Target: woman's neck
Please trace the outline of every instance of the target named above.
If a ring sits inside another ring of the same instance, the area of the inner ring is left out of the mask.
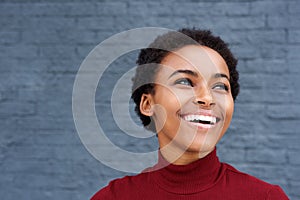
[[[203,152],[199,151],[200,152],[194,151],[189,151],[185,149],[183,149],[173,144],[169,144],[167,145],[161,146],[160,149],[161,154],[166,161],[175,165],[186,165],[204,157],[210,153],[212,151],[207,151]]]

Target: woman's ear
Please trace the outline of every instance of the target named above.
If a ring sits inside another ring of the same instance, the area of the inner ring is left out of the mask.
[[[149,116],[149,117],[153,115],[153,99],[151,94],[143,94],[141,97],[140,106],[140,110],[143,115],[148,116]]]

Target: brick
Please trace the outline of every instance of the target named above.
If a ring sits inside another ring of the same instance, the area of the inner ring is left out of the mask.
[[[287,191],[290,196],[288,196],[292,199],[299,199],[300,195],[299,194],[299,189],[300,185],[298,181],[291,181],[291,182],[290,186],[291,185],[288,189]]]
[[[299,14],[300,12],[300,5],[298,1],[292,1],[288,2],[288,12],[291,14]]]
[[[12,17],[18,16],[21,12],[21,8],[22,4],[16,3],[1,3],[0,8],[0,14],[1,18],[3,16],[14,16]]]
[[[224,29],[220,29],[220,31],[217,27],[214,31],[216,35],[222,35],[222,39],[227,42],[230,46],[231,47],[233,45],[237,46],[246,43],[247,37],[247,32],[249,31],[239,31],[241,30],[227,31],[225,33]]]
[[[77,73],[78,69],[79,71],[80,62],[78,61],[67,59],[54,59],[53,61],[49,62],[50,63],[46,65],[46,71],[50,73],[59,73],[64,74],[73,73]],[[82,61],[82,59],[79,60]]]
[[[159,25],[162,27],[164,27],[175,30],[180,26],[184,27],[187,23],[186,19],[181,17],[171,17],[173,18],[165,17],[159,17],[161,16],[154,18],[150,18],[146,24],[144,25],[148,26],[153,27],[157,26],[157,21],[161,22],[160,23]]]
[[[19,66],[20,62],[18,59],[9,59],[5,58],[7,59],[1,59],[0,64],[1,62],[1,67],[0,69],[1,73],[9,73],[11,72],[11,68],[18,68],[15,66]],[[1,50],[1,45],[0,48]],[[4,50],[3,51],[4,53]]]
[[[24,30],[36,30],[36,27],[40,27],[37,29],[46,31],[49,30],[53,31],[58,30],[69,30],[75,28],[77,24],[75,18],[69,17],[49,16],[23,16],[22,19],[21,24],[21,28]]]
[[[0,19],[0,31],[9,30],[16,30],[20,28],[21,26],[22,18],[20,16],[12,17],[8,16],[4,15],[6,16],[1,16]]]
[[[228,17],[228,21],[225,22],[225,23],[229,28],[234,29],[252,29],[256,29],[265,27],[265,18],[262,16],[248,17],[250,16],[243,16],[241,17],[237,17],[239,18],[233,17]],[[224,23],[222,22],[220,21],[220,23]]]
[[[6,101],[10,101],[16,99],[18,97],[18,93],[17,89],[12,88],[8,89],[9,88],[4,88],[4,84],[2,84],[3,88],[1,86],[0,91],[0,102],[3,101],[3,102]]]
[[[289,59],[287,60],[288,72],[292,74],[299,74],[300,72],[300,68],[298,67],[300,64],[300,59],[298,58],[294,59]]]
[[[97,40],[96,39],[96,32],[92,31],[77,31],[70,29],[72,30],[35,30],[23,31],[22,34],[22,40],[24,40],[26,44],[35,44],[39,45],[46,44],[69,44],[83,43],[85,44],[90,43],[94,44],[99,41]]]
[[[160,9],[163,15],[163,10],[166,10],[165,13],[166,11],[165,15],[171,15],[178,16],[182,16],[182,13],[185,13],[186,16],[200,16],[211,15],[215,12],[212,12],[212,11],[214,4],[213,4],[209,2],[189,2],[184,4],[176,2],[175,2],[167,9],[165,8],[169,6],[164,7],[160,7],[162,8]]]
[[[28,102],[3,102],[1,103],[0,104],[0,116],[4,116],[9,115],[9,116],[16,115],[20,116],[27,115],[31,115],[35,114],[35,104]]]
[[[250,44],[255,44],[260,46],[262,42],[268,44],[286,44],[286,32],[283,30],[271,30],[273,31],[267,30],[261,30],[257,31],[250,31],[246,32],[247,36],[247,38]]]
[[[265,16],[259,16],[251,17],[247,15],[242,15],[238,17],[232,16],[230,16],[226,17],[226,20],[224,20],[224,16],[219,16],[221,15],[215,16],[210,16],[206,15],[208,16],[199,17],[195,18],[200,22],[196,23],[203,28],[214,29],[216,28],[220,30],[220,31],[225,30],[235,31],[260,29],[265,27],[266,20]],[[191,18],[193,23],[195,23],[195,19]]]
[[[300,105],[267,105],[266,108],[267,111],[266,112],[268,117],[269,117],[272,119],[300,119]]]
[[[211,22],[212,21],[206,18],[208,17],[204,16],[192,16],[188,18],[186,18],[186,24],[181,25],[184,27],[200,27],[204,29],[212,30],[213,28],[213,23]]]
[[[264,74],[260,76],[263,87],[267,90],[277,90],[275,91],[284,90],[289,90],[290,87],[293,87],[298,84],[297,75],[293,74],[288,74],[284,73],[286,74]]]
[[[149,11],[147,8],[147,4],[144,2],[130,1],[132,2],[128,2],[128,12],[127,10],[128,15],[133,16],[138,16],[142,18],[146,16]]]
[[[300,160],[299,153],[296,151],[289,151],[288,153],[289,163],[291,163],[293,165],[299,165],[300,167]],[[298,140],[300,140],[300,137],[298,137]]]
[[[261,110],[265,109],[263,108],[265,107],[261,104],[257,104],[253,103],[252,104],[248,103],[246,107],[245,104],[243,104],[240,103],[235,105],[237,113],[236,112],[236,117],[240,117],[245,115],[242,113],[246,112],[248,114],[247,117],[249,118],[253,118],[255,117],[258,121],[263,119],[260,118],[264,116],[261,116],[263,115],[257,116],[257,113],[261,113]]]
[[[64,14],[69,11],[68,10],[67,7],[63,5],[65,4],[50,3],[35,3],[31,4],[22,4],[22,15],[31,16],[56,16]]]
[[[250,89],[257,89],[262,88],[263,84],[263,75],[259,74],[240,74],[240,83],[242,87]]]
[[[287,49],[286,46],[282,45],[278,45],[270,44],[272,45],[266,44],[268,45],[262,46],[260,48],[260,56],[261,58],[272,59],[270,58],[277,59],[281,59],[285,58],[287,53]]]
[[[268,89],[270,88],[264,88],[263,90],[263,94],[262,94],[258,97],[266,103],[270,103],[275,104],[273,103],[279,104],[277,103],[282,103],[287,104],[285,103],[297,104],[298,101],[299,103],[300,96],[299,98],[299,94],[294,91],[285,89],[273,90]]]
[[[59,35],[56,30],[44,30],[46,31],[40,30],[24,30],[22,33],[22,40],[27,44],[38,44],[36,45],[44,44],[48,44],[57,43],[61,42],[61,38],[60,40]]]
[[[290,134],[292,135],[287,135],[284,133],[278,133],[278,134],[273,131],[269,132],[271,133],[266,133],[266,130],[265,133],[269,136],[267,136],[265,141],[262,141],[265,147],[270,148],[275,148],[277,149],[286,148],[288,149],[289,161],[294,163],[298,161],[291,161],[290,156],[293,156],[294,154],[293,152],[297,151],[300,149],[299,144],[300,137],[296,135]]]
[[[239,162],[237,163],[245,162],[245,151],[242,149],[225,148],[221,148],[219,149],[218,150],[218,155],[221,159],[222,157],[222,161],[232,163]]]
[[[39,199],[44,198],[45,200],[49,200],[55,198],[56,196],[61,198],[68,199],[74,199],[71,191],[64,191],[67,189],[59,189],[54,187],[50,187],[48,188],[32,188],[31,187],[30,192],[24,192],[24,189],[15,188],[7,190],[5,191],[11,191],[12,194],[8,195],[9,198],[13,198],[16,196],[21,196],[25,199]],[[30,180],[29,178],[28,181]]]
[[[259,59],[247,60],[243,66],[242,64],[243,68],[239,71],[244,70],[241,72],[248,73],[256,73],[260,74],[265,73],[272,74],[274,73],[278,74],[285,73],[288,71],[288,65],[286,65],[286,60],[284,59],[275,59],[257,58]]]
[[[300,43],[300,30],[290,30],[288,33],[288,42],[291,44]]]
[[[23,4],[22,7],[22,13],[23,15],[32,16],[92,16],[96,14],[96,7],[95,3],[92,2],[88,3],[54,3],[50,3],[42,2],[44,3],[27,4]]]
[[[42,58],[54,58],[69,59],[75,57],[76,57],[75,46],[71,45],[64,45],[59,44],[55,45],[49,45],[41,47],[40,52]]]
[[[0,181],[0,188],[1,186],[0,194],[2,198],[8,199],[12,199],[15,197],[13,197],[14,195],[9,191],[13,191],[10,189],[13,188],[14,176],[13,174],[7,174],[3,173],[3,174]]]
[[[41,130],[37,133],[34,131],[27,131],[28,133],[28,137],[24,138],[24,140],[22,140],[22,144],[25,145],[29,145],[34,144],[37,146],[48,146],[53,147],[67,145],[72,145],[76,144],[77,145],[82,145],[81,141],[78,139],[74,137],[74,130],[69,129],[71,130],[56,130],[54,134],[52,130]],[[56,159],[55,157],[52,159]]]
[[[285,151],[280,149],[279,150],[275,149],[255,149],[251,150],[247,150],[246,153],[246,160],[250,162],[257,163],[257,162],[262,163],[279,164],[283,164],[287,162],[287,157]]]
[[[294,135],[295,133],[294,129],[291,129],[291,127],[298,127],[299,121],[300,120],[292,120],[288,119],[286,120],[269,120],[266,122],[267,124],[265,132],[266,134],[281,135],[285,135],[286,137],[290,137]]]
[[[39,77],[46,73],[47,67],[47,66],[51,64],[51,61],[47,60],[49,59],[37,58],[33,59],[27,58],[23,58],[19,60],[19,65],[22,65],[27,66],[20,69],[21,68],[12,67],[11,70],[12,73],[23,74],[27,74],[30,76],[35,77],[35,76]]]
[[[182,27],[180,26],[184,27],[187,26],[187,20],[184,18],[176,16],[170,18],[163,16],[151,17],[147,16],[143,16],[139,17],[139,20],[137,21],[135,16],[130,16],[126,18],[118,17],[116,17],[114,23],[118,25],[119,26],[115,28],[115,30],[122,31],[130,29],[133,29],[137,27],[162,27],[177,30],[179,26]],[[136,41],[139,42],[139,41],[140,40]],[[159,25],[158,23],[159,20]]]
[[[221,30],[219,34],[223,36],[221,37],[225,39],[224,40],[228,41],[228,43],[232,45],[237,44],[247,44],[249,45],[258,47],[262,45],[262,43],[270,44],[286,44],[286,32],[283,30],[264,30],[258,29],[260,30],[234,30],[234,32],[230,31],[229,32],[224,34],[224,31]]]
[[[287,169],[287,167],[285,170],[287,174],[286,173],[287,178],[288,178],[293,181],[299,181],[300,179],[300,177],[297,175],[300,173],[300,169],[299,166],[292,166]]]
[[[6,32],[0,32],[0,44],[8,45],[15,44],[19,42],[20,42],[20,34],[21,36],[20,32],[12,31],[8,31]]]
[[[71,150],[70,146],[66,140],[65,144],[61,145],[45,145],[41,146],[35,145],[34,146],[30,145],[25,145],[20,142],[18,146],[16,145],[11,147],[11,152],[6,155],[11,159],[18,160],[22,163],[27,164],[27,168],[29,168],[27,172],[31,174],[40,174],[51,173],[51,171],[54,175],[56,173],[61,175],[65,173],[58,169],[53,168],[56,166],[53,166],[52,172],[50,167],[50,169],[35,169],[38,162],[41,162],[41,166],[45,161],[49,161],[49,165],[55,165],[55,162],[60,161],[66,161],[66,163],[70,162],[70,154],[65,151],[71,151]],[[11,169],[19,171],[18,167],[15,167]],[[8,164],[6,171],[10,171],[9,166]],[[34,136],[39,137],[37,134]],[[71,166],[70,164],[67,166]]]
[[[11,74],[11,75],[15,74],[26,73],[24,74],[32,73],[33,76],[36,73],[41,73],[45,72],[47,65],[49,65],[51,62],[49,60],[38,58],[33,59],[29,57],[30,58],[21,58],[15,59],[17,58],[12,59],[8,58],[5,58],[1,60],[1,67],[2,65],[1,73]],[[30,50],[30,46],[28,49]],[[37,52],[38,54],[38,50],[37,48]],[[19,67],[22,66],[24,67]]]
[[[83,62],[83,59],[87,57],[89,53],[91,53],[94,48],[94,45],[86,44],[84,45],[80,45],[80,46],[76,48],[76,54]]]
[[[0,56],[2,59],[5,58],[37,58],[38,56],[38,47],[36,46],[31,45],[15,44],[17,45],[8,46],[2,47],[4,46],[0,46]]]
[[[114,18],[111,16],[104,16],[102,17],[82,17],[78,19],[77,27],[81,30],[81,29],[88,30],[96,30],[94,31],[101,30],[106,30],[104,31],[110,30],[110,31],[114,29],[115,28],[111,25],[114,24]]]
[[[290,16],[269,16],[267,19],[267,27],[272,28],[299,28],[300,18],[300,16],[298,15],[292,16],[288,15]]]
[[[210,15],[218,15],[232,16],[247,15],[249,14],[250,6],[251,5],[247,2],[216,2],[218,3],[214,3],[208,10],[208,11]]]
[[[58,185],[62,184],[59,179],[63,179],[61,178],[49,178],[48,179],[49,175],[41,174],[17,174],[15,177],[16,180],[15,187],[26,189],[44,189],[49,188],[54,186],[52,185]],[[46,180],[48,181],[43,181]]]
[[[72,89],[76,74],[68,74],[52,73],[54,74],[48,73],[44,78],[46,81],[47,79],[47,86],[44,88],[48,90],[46,91],[53,95],[56,93],[58,93],[62,92],[66,94],[70,94],[71,96],[72,90]],[[47,98],[51,98],[51,96],[47,94],[45,94]],[[65,84],[63,88],[61,84]],[[66,100],[65,98],[64,100]]]
[[[286,2],[266,0],[267,1],[259,1],[250,3],[250,14],[253,15],[273,15],[277,16],[281,15],[285,15],[287,12],[288,7]]]
[[[63,5],[69,10],[66,13],[67,16],[73,16],[77,17],[86,16],[94,16],[98,14],[97,10],[97,6],[96,3],[92,2],[85,3],[82,2],[78,3],[68,3]]]
[[[100,3],[96,3],[96,11],[97,15],[104,16],[115,16],[126,15],[127,13],[127,6],[125,2],[98,2]],[[134,13],[129,13],[132,14]],[[80,8],[79,10],[81,10]],[[130,3],[129,4],[130,6]]]
[[[23,89],[18,89],[16,97],[16,99],[19,99],[21,101],[32,101],[32,100],[37,98],[37,96],[42,94],[39,89],[35,88],[34,89],[28,88],[21,88]]]
[[[264,101],[263,96],[264,98],[265,92],[264,93],[263,89],[251,89],[245,88],[241,90],[237,98],[238,98],[238,102],[243,103],[247,103],[258,102],[262,103]]]
[[[17,124],[19,129],[21,129],[25,131],[37,131],[46,130],[50,131],[65,130],[66,128],[74,125],[74,122],[72,118],[52,118],[48,117],[48,118],[41,116],[25,116],[27,117],[18,118],[16,124]]]
[[[2,84],[6,87],[10,88],[14,90],[17,90],[18,87],[29,87],[33,88],[41,86],[45,84],[41,79],[39,76],[33,74],[27,73],[12,73],[6,74],[2,73],[4,74],[0,74],[0,79],[5,80],[7,80]]]
[[[62,176],[71,175],[67,168],[71,169],[73,164],[69,161],[64,159],[65,160],[57,160],[56,158],[48,156],[48,159],[37,159],[19,158],[18,161],[12,157],[6,160],[3,164],[3,169],[6,174],[17,173],[20,171],[24,171],[24,173],[38,175],[42,174],[47,175],[58,175]],[[65,167],[60,168],[57,166],[61,165]],[[32,155],[35,152],[31,152]],[[11,166],[16,165],[13,167]],[[54,148],[56,147],[51,147]]]
[[[69,106],[66,106],[66,103],[62,101],[54,101],[54,98],[52,102],[51,101],[39,103],[38,101],[37,106],[37,110],[38,114],[42,116],[53,117],[65,118],[65,117],[69,118],[73,117],[71,115],[71,109],[72,111],[71,105],[71,101],[69,102]],[[63,93],[59,92],[58,92],[55,94],[63,96]]]
[[[235,56],[239,59],[254,59],[259,57],[260,53],[256,46],[254,45],[250,45],[245,48],[241,47],[241,45],[232,45],[231,48],[231,50]]]
[[[287,58],[290,59],[295,59],[299,58],[298,51],[299,53],[300,47],[300,46],[289,46],[287,52]]]

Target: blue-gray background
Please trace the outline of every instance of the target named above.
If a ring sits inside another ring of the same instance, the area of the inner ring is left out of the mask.
[[[220,143],[218,150],[220,159],[233,165],[237,168],[272,183],[281,185],[291,199],[300,199],[300,130],[300,90],[300,1],[294,0],[279,1],[269,0],[233,0],[213,1],[186,0],[185,2],[156,0],[148,1],[91,1],[67,0],[62,2],[46,0],[22,0],[2,1],[0,3],[0,171],[0,197],[7,200],[18,199],[87,199],[112,179],[126,174],[105,166],[90,155],[81,142],[74,126],[71,103],[74,78],[84,57],[100,42],[118,32],[138,27],[157,26],[175,29],[182,27],[193,27],[208,28],[231,44],[231,49],[239,59],[238,68],[240,72],[241,92],[236,103],[236,108],[231,127]],[[110,101],[111,89],[120,75],[133,66],[136,51],[114,63],[103,80],[104,89],[97,93],[96,103],[100,121],[109,131],[110,137],[113,142],[125,149],[136,149],[145,151],[156,148],[155,138],[148,140],[138,140],[124,135],[114,123],[110,113]],[[119,165],[127,165],[124,161]]]

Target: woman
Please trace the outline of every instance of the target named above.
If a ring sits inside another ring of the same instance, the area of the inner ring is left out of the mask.
[[[213,36],[210,31],[190,29],[183,29],[178,32],[170,32],[158,37],[148,48],[141,50],[137,63],[138,67],[133,82],[133,88],[132,97],[136,105],[136,111],[144,126],[148,129],[157,133],[159,145],[159,159],[156,165],[135,176],[128,176],[113,181],[93,196],[91,200],[108,200],[113,199],[130,200],[141,199],[146,200],[154,199],[159,200],[180,199],[184,200],[213,199],[239,199],[271,200],[288,199],[279,186],[272,185],[247,174],[240,172],[226,163],[220,163],[216,154],[216,145],[228,128],[233,114],[235,100],[239,92],[238,73],[236,69],[237,62],[225,43],[218,37]]]

